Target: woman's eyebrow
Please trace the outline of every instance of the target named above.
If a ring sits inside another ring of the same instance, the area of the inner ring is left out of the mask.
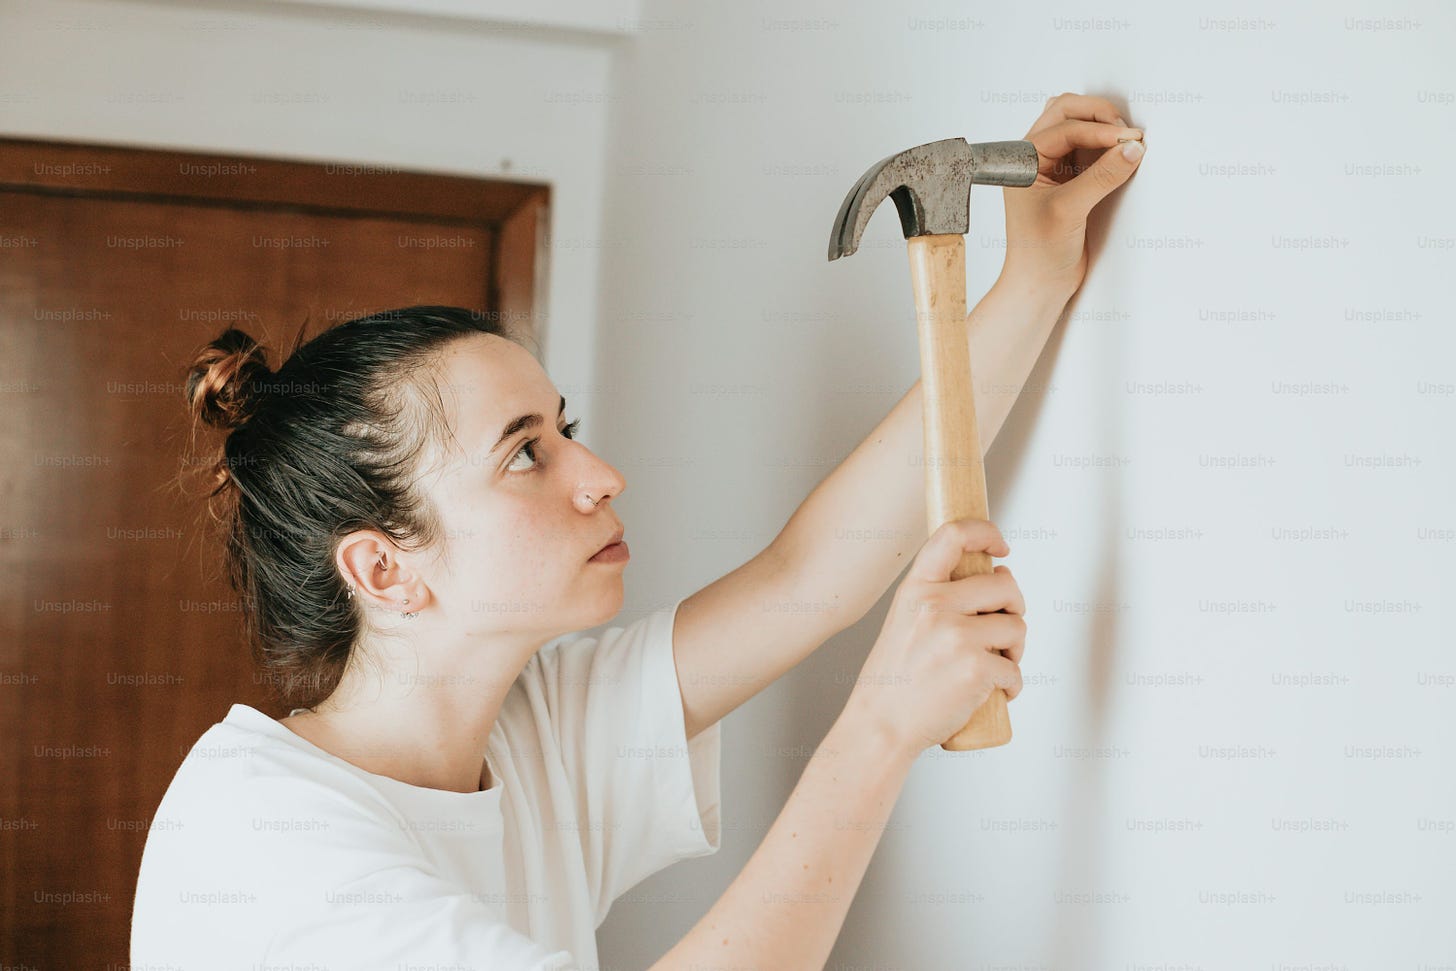
[[[535,428],[545,421],[540,413],[534,413],[520,416],[508,423],[497,442],[492,446],[487,455],[493,454],[507,441],[521,431]],[[560,399],[559,417],[563,414],[566,408],[566,400],[563,394]]]

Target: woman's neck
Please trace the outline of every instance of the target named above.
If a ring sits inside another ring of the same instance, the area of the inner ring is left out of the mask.
[[[488,727],[481,738],[465,741],[466,736],[442,740],[422,746],[402,743],[400,734],[392,735],[392,742],[379,738],[374,728],[382,722],[370,721],[371,728],[363,728],[360,723],[337,714],[304,711],[279,720],[286,728],[320,748],[363,770],[419,787],[458,792],[476,792],[490,789],[495,781],[486,758],[480,757],[479,767],[470,769],[469,782],[464,782],[460,766],[473,764],[474,756],[464,753],[464,745],[471,751],[483,751]],[[460,754],[451,754],[452,746]]]

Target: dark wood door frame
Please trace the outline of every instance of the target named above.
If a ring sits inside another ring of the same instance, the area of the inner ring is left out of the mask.
[[[490,232],[495,237],[494,259],[479,309],[500,314],[512,330],[539,339],[537,323],[544,318],[550,187],[543,183],[428,173],[373,163],[303,161],[98,144],[0,137],[0,187],[7,191],[29,191],[108,198],[168,199],[240,207],[288,208],[339,215],[414,217],[445,224],[456,223]]]

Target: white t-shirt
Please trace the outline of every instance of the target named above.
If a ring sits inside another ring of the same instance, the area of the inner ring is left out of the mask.
[[[526,971],[597,968],[595,932],[617,897],[672,862],[714,853],[720,848],[720,726],[716,724],[687,743],[671,635],[679,600],[627,626],[549,644],[531,658],[509,691],[486,745],[492,789],[468,794],[420,787],[364,770],[319,748],[255,708],[237,703],[193,745],[159,804],[143,850],[132,917],[130,959],[133,967],[257,971],[267,968],[389,969],[408,967]]]

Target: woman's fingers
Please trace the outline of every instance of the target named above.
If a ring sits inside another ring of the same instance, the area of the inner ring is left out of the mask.
[[[1121,125],[1119,110],[1109,101],[1103,98],[1067,92],[1049,99],[1042,113],[1033,124],[1025,137],[1029,139],[1031,135],[1064,121],[1071,120],[1086,120]]]
[[[998,633],[993,639],[991,648],[997,651],[1014,663],[1019,664],[1024,655],[1025,647],[1026,623],[1020,616],[1007,614],[986,615],[986,620],[999,624]],[[997,617],[996,621],[990,620]]]
[[[1022,616],[1006,613],[988,613],[965,618],[963,627],[967,632],[974,630],[976,638],[986,650],[998,653],[1019,665],[1025,650],[1026,624]]]
[[[1142,131],[1138,129],[1080,120],[1066,120],[1044,129],[1030,139],[1040,155],[1051,160],[1051,165],[1077,149],[1105,149],[1116,145],[1120,139],[1141,139]]]
[[[1093,161],[1076,176],[1056,187],[1057,201],[1061,212],[1070,214],[1079,220],[1084,220],[1095,206],[1116,189],[1126,182],[1141,161],[1141,153],[1129,158],[1113,137],[1114,147],[1092,147]],[[1107,128],[1108,132],[1119,132],[1123,129]],[[1135,144],[1142,145],[1140,138]]]
[[[1007,567],[998,564],[991,575],[977,574],[937,585],[934,610],[968,615],[1001,612],[1020,615],[1025,613],[1025,601],[1019,588]]]

